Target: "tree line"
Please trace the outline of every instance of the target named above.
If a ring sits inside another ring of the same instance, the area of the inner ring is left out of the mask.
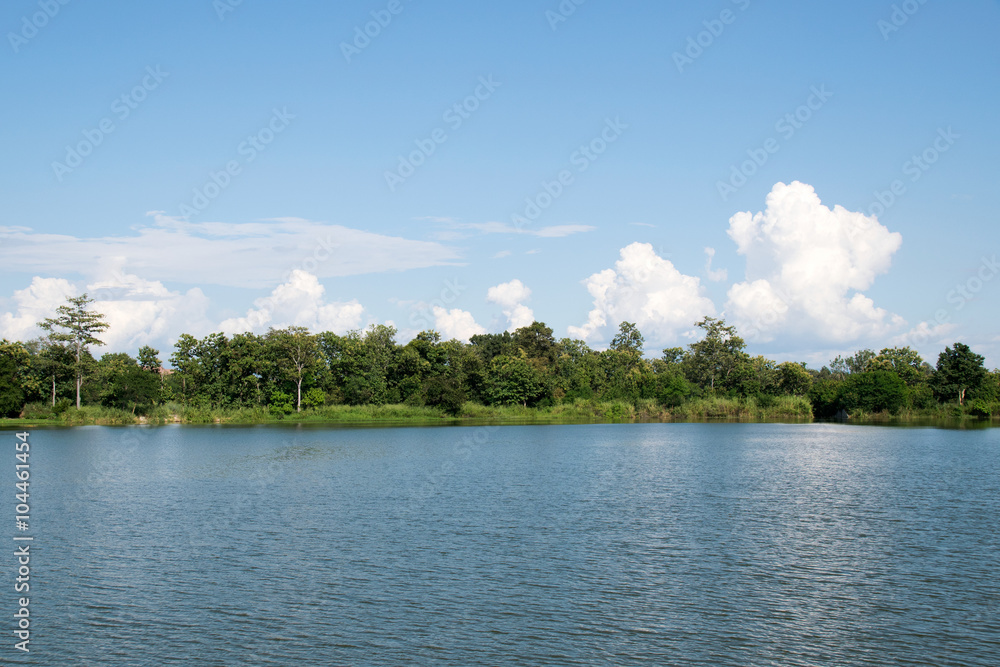
[[[437,407],[449,414],[460,414],[464,403],[545,407],[581,399],[601,401],[654,401],[668,409],[703,397],[751,397],[765,405],[781,396],[807,397],[817,418],[833,417],[838,413],[927,410],[945,402],[987,415],[1000,412],[1000,371],[987,372],[983,358],[961,342],[945,348],[933,367],[909,347],[863,350],[816,370],[796,362],[778,363],[761,355],[751,356],[735,327],[709,316],[696,323],[703,338],[685,347],[665,348],[657,359],[643,357],[644,337],[634,323],[622,322],[608,350],[596,351],[580,340],[555,338],[551,328],[537,321],[516,331],[472,336],[468,343],[442,339],[436,331],[423,331],[403,346],[395,341],[396,329],[382,324],[341,335],[331,332],[313,333],[302,327],[273,328],[263,335],[214,333],[202,338],[181,334],[168,358],[172,368],[166,371],[159,351],[143,345],[134,357],[126,353],[107,353],[96,359],[89,348],[103,344],[98,337],[108,327],[103,315],[90,309],[86,293],[58,308],[57,316],[38,323],[48,335],[26,342],[0,340],[0,416],[19,416],[30,403],[44,403],[57,412],[74,406],[99,405],[140,413],[167,402],[206,408],[262,407],[277,415],[335,404],[404,404]]]

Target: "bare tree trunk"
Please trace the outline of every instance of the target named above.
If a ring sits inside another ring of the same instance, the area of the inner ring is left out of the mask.
[[[297,412],[301,412],[301,388],[302,378],[300,377],[297,382]]]
[[[76,406],[78,411],[81,406],[80,392],[82,381],[82,372],[80,364],[81,354],[81,344],[79,340],[77,340],[76,347],[76,362],[77,366],[76,371]]]
[[[56,401],[56,377],[53,373],[52,380],[52,405],[54,408]]]

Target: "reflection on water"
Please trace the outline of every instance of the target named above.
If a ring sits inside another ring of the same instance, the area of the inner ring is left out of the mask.
[[[831,424],[640,424],[618,425],[363,429],[192,428],[51,430],[32,433],[32,509],[35,531],[32,664],[158,665],[501,664],[839,664],[1000,665],[1000,620],[997,554],[1000,547],[1000,430],[881,429]],[[3,664],[30,664],[5,650]]]

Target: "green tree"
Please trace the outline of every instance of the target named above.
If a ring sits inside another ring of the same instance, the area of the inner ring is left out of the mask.
[[[85,374],[85,352],[90,345],[105,345],[96,335],[108,329],[109,325],[104,320],[104,314],[89,310],[87,306],[93,302],[86,293],[78,297],[67,299],[69,305],[58,306],[56,318],[48,318],[38,323],[39,327],[51,333],[50,338],[55,341],[69,343],[74,349],[74,367],[76,386],[76,406],[78,410],[81,406],[80,393]]]
[[[728,384],[744,396],[770,396],[778,394],[781,375],[774,361],[760,355],[753,357],[745,356],[737,362],[730,378]]]
[[[902,379],[892,371],[876,370],[852,374],[840,384],[838,399],[839,405],[849,413],[860,410],[871,413],[884,411],[896,414],[905,403],[907,398],[907,388]]]
[[[687,356],[687,353],[681,346],[662,349],[662,360],[668,365],[678,365],[683,364]]]
[[[935,393],[944,398],[956,397],[960,405],[964,405],[966,391],[976,391],[986,378],[986,370],[984,366],[984,357],[975,353],[966,345],[962,343],[955,343],[953,347],[945,349],[939,356],[936,371],[932,380]]]
[[[514,354],[517,348],[510,333],[506,331],[496,334],[481,334],[473,335],[470,339],[470,344],[482,358],[483,362],[488,364],[495,357],[501,355],[510,355]]]
[[[850,374],[860,373],[872,370],[870,363],[875,359],[876,355],[873,350],[868,349],[864,349],[858,351],[852,356],[844,360]]]
[[[97,364],[97,376],[99,380],[98,394],[102,405],[129,410],[134,414],[139,407],[145,408],[158,402],[160,397],[160,383],[157,376],[139,365],[136,360],[126,353],[105,353]]]
[[[538,400],[543,395],[544,385],[535,367],[529,364],[525,356],[516,356],[499,355],[490,362],[487,372],[484,391],[488,403],[494,405],[512,405],[519,404],[525,406]]]
[[[600,362],[599,355],[582,341],[568,338],[564,338],[559,341],[555,373],[556,390],[560,398],[565,401],[571,401],[578,398],[589,399],[593,397],[598,376]]]
[[[620,323],[618,332],[611,341],[610,349],[620,352],[628,352],[641,357],[644,345],[644,338],[640,331],[635,324],[628,321]]]
[[[813,382],[812,377],[807,369],[805,363],[785,362],[778,364],[779,380],[779,389],[781,393],[788,395],[794,395],[803,396],[807,395]]]
[[[161,399],[162,397],[162,391],[164,384],[163,377],[161,371],[162,365],[162,361],[159,357],[159,350],[147,345],[143,345],[139,350],[137,361],[142,370],[153,375],[159,382],[161,389]]]
[[[32,354],[34,362],[34,367],[38,374],[40,384],[44,382],[50,389],[50,398],[52,407],[56,405],[57,393],[57,385],[74,380],[74,354],[70,347],[54,340],[50,336],[30,341],[26,346]]]
[[[158,356],[160,351],[149,346],[142,346],[139,350],[137,360],[139,366],[148,372],[156,372],[158,375],[162,362]]]
[[[813,382],[808,391],[808,396],[812,406],[813,413],[816,417],[824,419],[833,418],[841,408],[839,400],[842,381],[836,380],[831,377],[824,377]]]
[[[745,342],[737,333],[735,326],[726,326],[725,320],[707,317],[695,325],[704,330],[705,334],[703,339],[689,346],[690,352],[688,363],[689,379],[713,392],[717,385],[726,386],[732,374],[741,362],[749,358],[744,352]]]
[[[296,387],[296,411],[301,413],[302,401],[302,388],[303,382],[320,365],[320,349],[316,338],[305,327],[291,326],[281,330],[270,329],[266,337],[274,349],[277,367],[284,377],[295,383]]]
[[[884,348],[874,357],[869,360],[866,366],[868,370],[888,370],[896,373],[908,386],[912,387],[926,381],[927,377],[923,369],[924,362],[919,353],[907,346],[903,347]]]
[[[534,321],[531,325],[517,329],[510,338],[514,346],[524,351],[528,358],[544,360],[545,365],[554,364],[557,354],[557,344],[554,338],[552,329],[540,322]]]
[[[31,390],[29,373],[31,365],[31,359],[28,351],[21,342],[13,342],[3,339],[0,343],[0,417],[16,417],[23,409],[27,395]]]
[[[170,360],[181,383],[181,390],[183,401],[188,401],[190,397],[189,390],[193,392],[200,380],[201,374],[201,366],[197,351],[200,342],[189,334],[180,334],[175,346],[175,352],[171,355]]]

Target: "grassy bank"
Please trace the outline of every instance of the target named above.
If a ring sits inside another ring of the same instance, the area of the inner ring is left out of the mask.
[[[171,403],[154,408],[143,415],[99,406],[86,406],[78,411],[73,407],[59,412],[38,404],[29,407],[21,419],[0,419],[0,428],[26,428],[38,426],[67,426],[98,425],[119,426],[139,424],[160,425],[171,423],[251,425],[258,424],[385,424],[389,425],[480,424],[538,424],[737,421],[742,422],[811,422],[813,415],[809,401],[803,397],[785,396],[765,399],[712,397],[693,400],[674,407],[665,407],[652,400],[640,401],[636,404],[620,401],[602,402],[579,399],[574,402],[543,408],[528,408],[520,406],[486,406],[476,403],[466,403],[458,416],[449,415],[437,408],[405,405],[331,405],[286,415],[275,415],[262,408],[240,408],[230,409],[195,407]],[[901,424],[986,422],[963,412],[958,406],[942,405],[928,410],[904,410],[896,414],[859,412],[851,415],[850,423],[878,423]],[[992,418],[991,423],[1000,423],[999,415]]]
[[[171,404],[155,407],[142,416],[116,409],[93,406],[55,411],[40,405],[29,406],[22,419],[0,419],[0,426],[7,427],[104,425],[115,426],[139,424],[160,425],[170,423],[195,424],[231,424],[244,425],[277,423],[344,424],[372,424],[509,423],[513,424],[606,423],[731,420],[748,421],[809,421],[812,415],[808,401],[802,398],[782,397],[763,405],[752,399],[713,398],[696,400],[677,407],[664,407],[651,400],[633,404],[619,401],[601,402],[582,400],[544,408],[528,408],[520,406],[485,406],[475,403],[466,403],[458,416],[449,415],[437,408],[403,405],[326,406],[287,415],[275,415],[263,408],[241,408],[229,409],[196,407]]]

